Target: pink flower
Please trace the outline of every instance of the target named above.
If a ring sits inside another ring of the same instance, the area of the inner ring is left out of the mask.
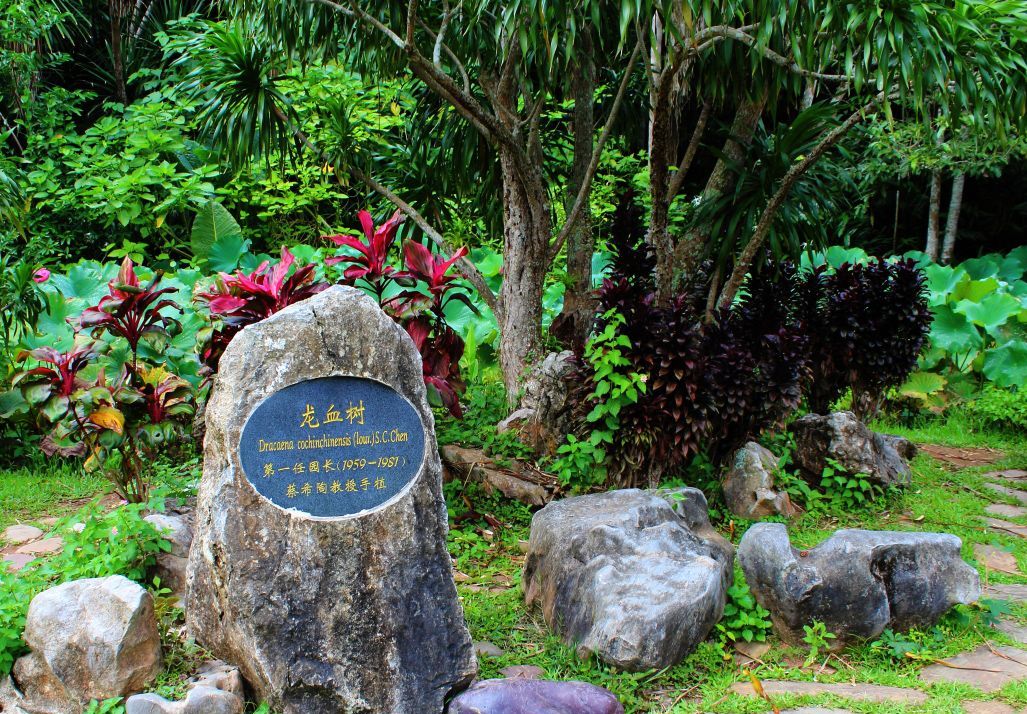
[[[45,268],[39,268],[33,275],[33,280],[37,283],[41,283],[45,282],[49,279],[51,274],[49,270]]]

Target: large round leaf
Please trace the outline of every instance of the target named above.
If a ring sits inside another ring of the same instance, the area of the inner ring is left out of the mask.
[[[948,353],[953,354],[957,353],[962,354],[970,350],[980,349],[983,345],[983,339],[979,331],[965,315],[955,312],[950,306],[942,305],[933,308],[934,316],[930,335],[932,344],[944,349]]]
[[[1027,342],[1019,340],[1012,340],[989,350],[985,354],[983,372],[987,378],[1000,387],[1022,386],[1027,384]]]
[[[971,282],[968,274],[961,268],[956,268],[931,263],[923,269],[927,277],[927,285],[929,292],[929,304],[933,306],[946,304],[961,284]]]
[[[1010,319],[1018,314],[1022,308],[1019,300],[1008,293],[997,293],[993,292],[978,301],[964,299],[957,302],[953,308],[956,313],[964,315],[975,324],[985,329],[990,334],[997,337],[1000,333],[998,329]]]

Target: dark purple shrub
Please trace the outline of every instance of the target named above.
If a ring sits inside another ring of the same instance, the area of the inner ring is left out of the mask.
[[[930,328],[931,316],[927,303],[924,274],[911,259],[892,262],[874,260],[866,264],[844,264],[832,273],[822,267],[803,273],[799,304],[800,315],[810,340],[811,374],[804,389],[809,408],[816,413],[826,413],[834,402],[850,387],[853,394],[853,409],[861,419],[872,416],[885,390],[901,384],[914,369]]]

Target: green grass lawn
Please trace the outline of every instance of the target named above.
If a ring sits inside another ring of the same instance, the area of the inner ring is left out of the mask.
[[[10,470],[0,470],[0,530],[16,523],[39,525],[39,519],[47,517],[62,517],[76,510],[83,502],[110,489],[109,482],[98,474],[87,474],[76,463],[62,460],[47,460],[40,458],[33,463]]]

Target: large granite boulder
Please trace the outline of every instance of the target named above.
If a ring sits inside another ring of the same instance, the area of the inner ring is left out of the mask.
[[[799,644],[804,636],[803,627],[818,619],[836,636],[831,645],[839,648],[856,639],[874,639],[887,628],[898,630],[931,626],[953,605],[975,602],[981,594],[978,572],[960,558],[961,539],[949,534],[858,530],[840,530],[815,548],[801,551],[791,547],[784,524],[761,523],[749,528],[739,544],[738,557],[747,581],[758,603],[769,611],[776,630],[785,642]]]
[[[704,538],[665,499],[651,492],[632,489],[570,498],[550,503],[533,517],[524,574],[526,604],[540,606],[547,624],[584,657],[594,653],[606,662],[624,670],[638,671],[675,665],[703,640],[721,617],[733,572],[729,544]],[[702,495],[694,489],[683,489],[677,496],[678,508],[696,518],[694,505]],[[700,519],[709,528],[707,516]]]
[[[779,459],[770,451],[756,442],[748,442],[735,453],[731,466],[725,474],[722,486],[726,504],[731,512],[738,517],[750,520],[755,520],[772,515],[781,515],[791,518],[800,512],[792,503],[788,494],[782,491],[776,491],[774,487],[774,474],[779,467]]]
[[[13,672],[14,682],[25,698],[23,709],[50,714],[78,714],[89,701],[120,697],[142,690],[161,670],[161,650],[152,596],[143,588],[120,575],[103,578],[72,581],[45,591],[33,598],[28,610],[24,638],[31,652],[16,661]]]
[[[915,447],[908,440],[871,431],[851,412],[845,411],[824,415],[808,414],[793,422],[790,427],[795,436],[796,446],[794,457],[797,465],[814,476],[819,476],[828,465],[828,459],[838,462],[846,472],[866,474],[869,479],[883,486],[907,486],[911,481],[911,472],[907,459],[915,455]]]
[[[497,425],[497,432],[516,430],[521,440],[539,454],[555,455],[557,449],[571,429],[572,411],[568,398],[569,392],[568,379],[575,368],[573,351],[552,352],[531,368],[525,377],[524,386],[519,408]]]
[[[259,698],[287,714],[330,712],[442,713],[447,696],[467,686],[476,672],[476,661],[459,602],[446,543],[447,521],[432,412],[427,402],[420,357],[410,338],[369,297],[352,288],[334,287],[240,331],[223,356],[208,406],[203,475],[199,489],[187,583],[187,625],[196,639],[218,657],[238,665]],[[244,423],[262,400],[302,381],[338,374],[374,380],[389,387],[408,400],[424,427],[424,460],[404,489],[382,505],[350,516],[324,518],[276,505],[256,491],[243,470],[239,449]]]
[[[562,682],[532,679],[515,678],[487,680],[479,682],[453,700],[447,709],[448,714],[624,714],[624,709],[612,693],[600,687],[582,682]]]

